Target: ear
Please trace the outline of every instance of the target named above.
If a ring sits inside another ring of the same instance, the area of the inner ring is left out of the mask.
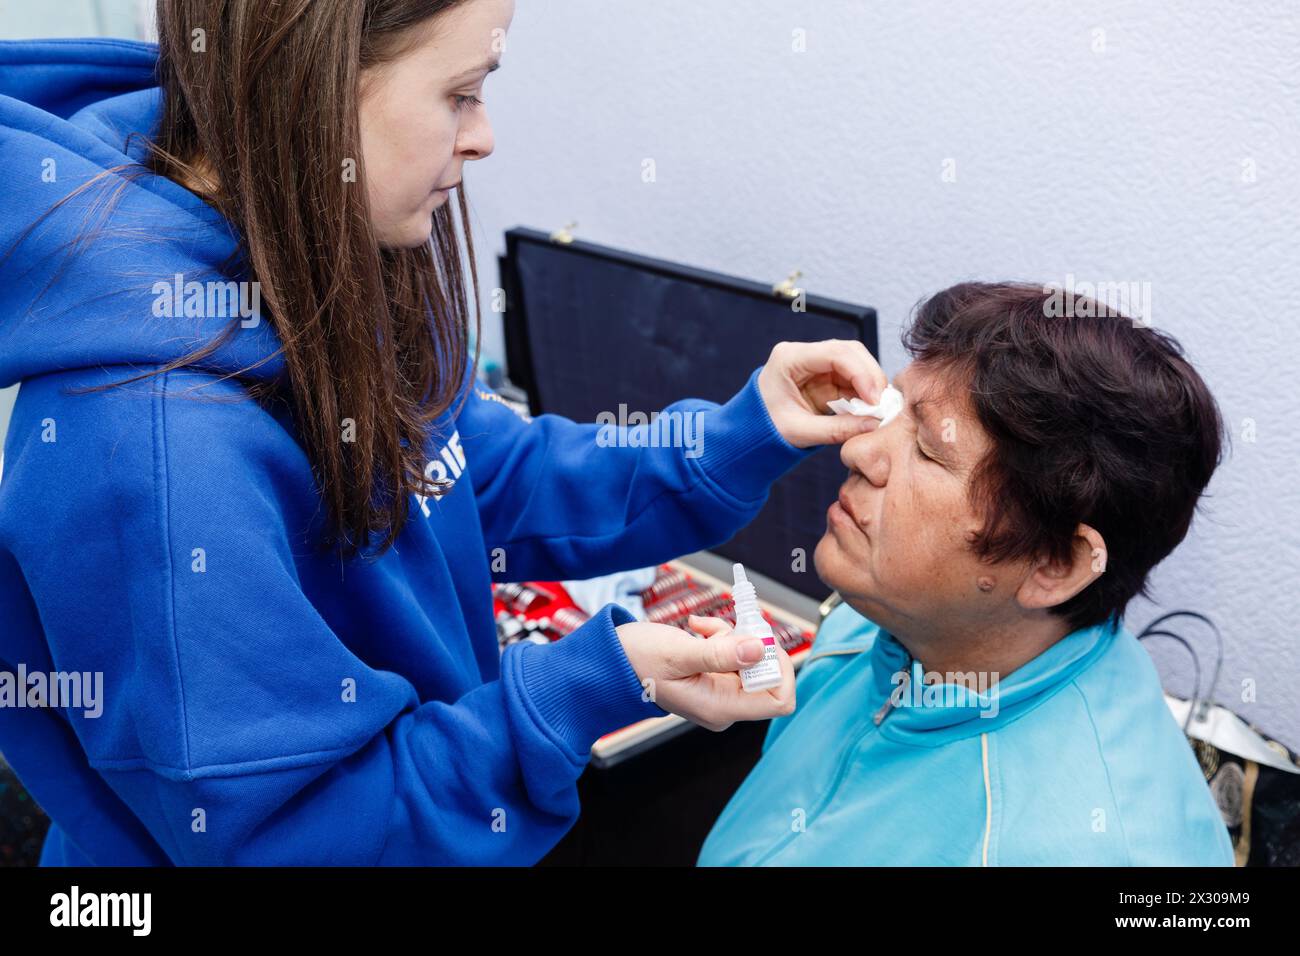
[[[1079,523],[1072,541],[1071,553],[1068,562],[1042,561],[1035,566],[1017,591],[1017,599],[1021,606],[1028,609],[1045,609],[1064,603],[1081,591],[1104,573],[1107,560],[1106,546],[1103,537],[1089,525]]]

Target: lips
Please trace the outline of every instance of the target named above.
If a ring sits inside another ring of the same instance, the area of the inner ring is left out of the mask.
[[[856,514],[848,497],[844,489],[841,488],[837,500],[838,505],[852,523],[855,529],[865,537],[869,537],[865,527]]]
[[[841,507],[848,515],[855,525],[859,524],[856,514],[855,514],[846,494],[842,488],[838,496],[838,501]]]

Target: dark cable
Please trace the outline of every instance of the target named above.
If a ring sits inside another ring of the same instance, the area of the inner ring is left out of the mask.
[[[1162,623],[1177,616],[1186,616],[1202,621],[1212,629],[1216,638],[1217,654],[1213,677],[1205,695],[1200,698],[1200,708],[1196,716],[1198,720],[1204,720],[1217,688],[1221,673],[1224,657],[1224,644],[1221,632],[1211,619],[1199,613],[1187,610],[1177,610],[1165,614],[1152,621],[1138,636],[1139,640]],[[1198,698],[1200,688],[1198,680]]]
[[[1173,639],[1185,647],[1192,658],[1194,670],[1194,683],[1193,696],[1189,703],[1188,712],[1183,727],[1185,737],[1199,701],[1199,693],[1201,681],[1201,673],[1199,663],[1199,658],[1189,642],[1179,635],[1172,632],[1161,630],[1152,630],[1150,626],[1142,631],[1139,640],[1152,636],[1165,636]]]

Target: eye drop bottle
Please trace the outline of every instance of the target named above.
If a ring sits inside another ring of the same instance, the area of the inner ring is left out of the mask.
[[[740,634],[761,639],[764,645],[764,656],[760,661],[740,671],[744,691],[754,692],[777,686],[782,682],[782,676],[775,635],[759,608],[754,585],[748,581],[742,564],[736,562],[733,566],[734,581],[732,594],[735,605],[736,619],[735,631]]]

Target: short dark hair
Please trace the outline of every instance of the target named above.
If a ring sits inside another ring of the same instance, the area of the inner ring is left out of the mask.
[[[1147,574],[1184,539],[1199,500],[1223,454],[1224,427],[1217,403],[1175,339],[1093,299],[1075,298],[1062,315],[1060,289],[1020,283],[971,283],[955,285],[920,303],[902,344],[923,369],[936,371],[949,386],[969,394],[972,411],[990,437],[990,448],[971,474],[970,498],[986,524],[972,543],[973,552],[990,561],[1023,558],[1068,560],[1077,523],[1087,523],[1105,538],[1105,573],[1074,597],[1052,609],[1075,629],[1119,620],[1130,599],[1146,592]]]

